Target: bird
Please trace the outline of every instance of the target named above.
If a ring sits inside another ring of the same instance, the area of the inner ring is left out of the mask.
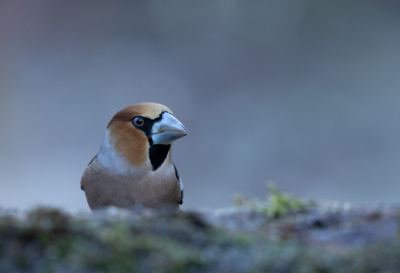
[[[90,162],[85,169],[81,179],[81,188],[85,193],[88,204],[92,211],[112,206],[129,209],[133,209],[143,207],[155,209],[166,209],[178,211],[183,202],[183,186],[175,166],[171,160],[171,143],[187,135],[188,131],[174,115],[170,109],[162,104],[149,102],[142,102],[126,107],[115,114],[108,125],[98,153]]]

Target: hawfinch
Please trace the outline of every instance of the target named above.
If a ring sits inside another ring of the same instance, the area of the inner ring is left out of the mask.
[[[124,208],[133,208],[138,205],[153,208],[165,208],[179,210],[179,206],[183,200],[183,187],[176,168],[171,160],[171,143],[176,140],[187,135],[187,130],[173,115],[171,110],[163,105],[155,103],[138,103],[125,108],[120,111],[112,118],[107,127],[104,138],[99,151],[86,168],[81,179],[81,189],[85,192],[88,203],[91,210],[99,209],[108,206],[114,206]]]

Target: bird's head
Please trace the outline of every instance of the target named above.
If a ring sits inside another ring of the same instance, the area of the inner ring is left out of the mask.
[[[173,115],[171,110],[166,106],[156,103],[138,103],[125,108],[115,114],[108,125],[106,132],[98,157],[99,162],[119,173],[126,173],[130,169],[143,169],[150,168],[154,171],[164,162],[169,152],[171,143],[176,140],[187,135],[188,133],[185,127]]]

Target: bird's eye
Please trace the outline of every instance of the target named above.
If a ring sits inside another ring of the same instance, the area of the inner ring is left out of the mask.
[[[138,127],[140,127],[144,125],[144,119],[142,117],[136,116],[138,117],[134,117],[133,120],[133,124]]]

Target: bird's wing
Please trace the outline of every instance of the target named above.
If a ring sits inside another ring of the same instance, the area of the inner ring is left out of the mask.
[[[93,163],[93,161],[98,157],[96,156],[98,155],[94,156],[87,166],[87,167]],[[84,191],[86,190],[84,190],[84,186],[83,183],[84,185],[82,178],[81,181],[81,190]]]
[[[181,192],[181,199],[179,203],[180,204],[182,205],[183,203],[183,185],[181,179],[179,177],[177,169],[174,163],[173,165],[175,170],[175,174],[178,181],[179,181]]]
[[[96,156],[98,155],[94,156],[90,162],[89,162],[88,166],[98,157]]]

